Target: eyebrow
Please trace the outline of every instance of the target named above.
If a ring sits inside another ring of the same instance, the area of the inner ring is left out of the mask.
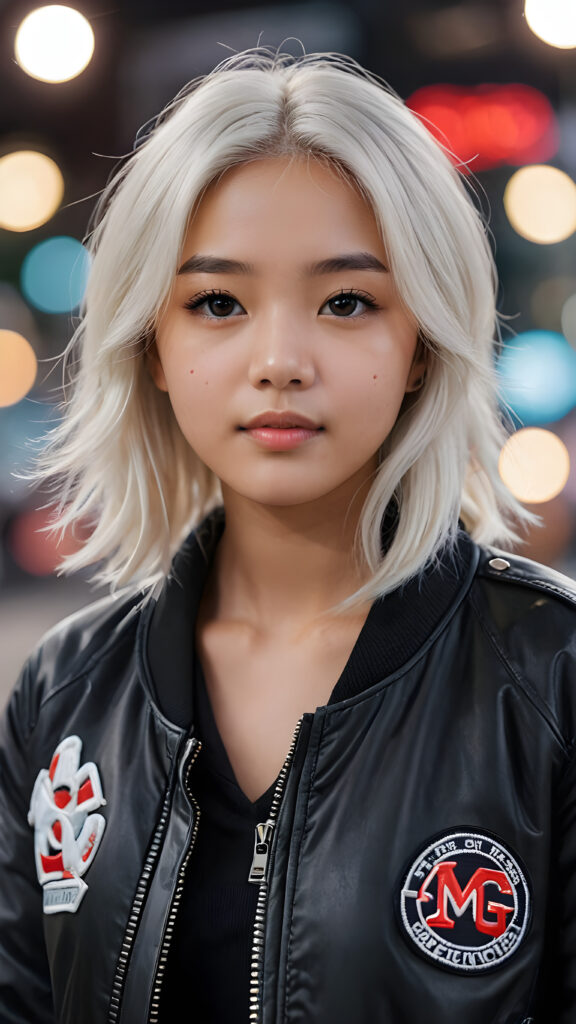
[[[388,273],[388,268],[375,256],[367,251],[339,255],[309,264],[304,267],[305,272],[314,276],[331,274],[349,270],[364,270]],[[247,274],[254,274],[255,270],[253,265],[243,262],[226,258],[200,254],[196,254],[188,259],[178,270],[178,276],[193,273]]]

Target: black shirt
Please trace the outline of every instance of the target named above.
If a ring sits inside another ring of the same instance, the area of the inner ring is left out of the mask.
[[[253,853],[255,828],[268,817],[275,783],[255,802],[251,802],[238,785],[214,719],[200,663],[194,659],[194,711],[195,733],[202,742],[202,748],[192,769],[189,785],[200,808],[200,821],[173,936],[163,989],[160,1020],[165,1024],[181,1019],[183,1008],[190,1005],[193,1024],[237,1024],[248,1021],[250,962],[258,886],[247,881]]]

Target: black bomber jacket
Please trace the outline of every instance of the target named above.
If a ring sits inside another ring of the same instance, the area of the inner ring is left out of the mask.
[[[576,639],[576,590],[568,579],[527,560],[480,548],[462,531],[455,551],[384,600],[387,625],[369,641],[381,661],[381,681],[303,715],[277,784],[270,819],[260,826],[252,870],[259,892],[254,938],[250,1021],[254,1024],[572,1024],[576,1021]],[[162,716],[157,698],[167,677],[191,678],[193,623],[206,572],[224,523],[217,512],[181,547],[169,579],[150,596],[130,589],[81,611],[50,632],[26,664],[0,727],[0,1021],[4,1024],[151,1024],[158,1021],[162,982],[184,877],[203,815],[194,798],[194,761],[203,754],[197,739]],[[186,1017],[195,1024],[193,991]]]

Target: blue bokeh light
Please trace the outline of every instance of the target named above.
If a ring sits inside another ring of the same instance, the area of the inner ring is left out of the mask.
[[[518,334],[504,349],[498,363],[501,393],[503,398],[524,425],[539,425],[554,422],[565,416],[576,404],[576,353],[563,335],[552,331],[534,330]]]
[[[74,238],[67,236],[57,236],[39,243],[28,253],[23,262],[21,273],[21,285],[22,291],[29,303],[41,311],[51,313],[62,313],[69,312],[77,308],[82,300],[86,286],[90,264],[90,256],[84,246]]]
[[[48,432],[58,426],[61,418],[60,410],[56,405],[27,397],[21,401],[11,406],[0,408],[0,498],[3,505],[19,507],[30,494],[30,483],[20,475],[31,471],[35,466],[36,458],[45,445]]]

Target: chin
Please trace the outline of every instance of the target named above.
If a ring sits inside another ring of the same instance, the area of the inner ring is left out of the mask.
[[[237,494],[252,502],[265,506],[277,508],[299,506],[318,501],[330,494],[333,489],[329,486],[323,489],[299,486],[287,486],[283,484],[251,489],[244,487],[237,488],[230,484],[229,488]]]
[[[279,493],[277,490],[254,496],[249,496],[252,501],[265,506],[278,508],[300,506],[320,500],[324,497],[324,492],[299,492]]]

